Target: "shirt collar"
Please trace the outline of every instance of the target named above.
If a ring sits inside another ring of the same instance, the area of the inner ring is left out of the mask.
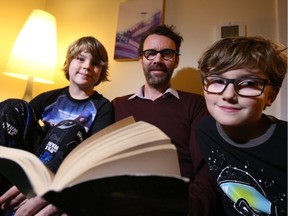
[[[149,99],[145,97],[144,92],[144,85],[140,87],[136,92],[136,93],[129,97],[128,100],[138,97],[138,98],[143,99],[149,100]],[[177,91],[177,90],[174,89],[170,87],[163,93],[164,94],[160,97],[158,98],[161,98],[165,96],[170,93],[172,95],[178,99],[180,99],[179,95]]]

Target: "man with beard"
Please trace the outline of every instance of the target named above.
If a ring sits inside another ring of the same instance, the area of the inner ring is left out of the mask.
[[[195,127],[202,118],[208,115],[204,98],[200,95],[176,90],[171,87],[171,78],[174,71],[177,67],[179,63],[180,48],[183,38],[179,33],[175,32],[174,26],[161,25],[154,28],[145,35],[142,39],[139,46],[139,60],[145,75],[146,83],[134,94],[115,98],[112,102],[114,106],[116,121],[132,115],[136,121],[145,121],[156,126],[168,135],[177,148],[180,167],[181,175],[190,179],[189,188],[189,216],[203,216],[221,214],[216,208],[218,200],[218,193],[209,172],[208,168],[201,155],[199,149],[195,136]]]

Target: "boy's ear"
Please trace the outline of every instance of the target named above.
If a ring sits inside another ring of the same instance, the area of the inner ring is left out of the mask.
[[[266,106],[267,107],[271,106],[274,101],[276,98],[280,90],[280,87],[272,87],[272,89],[271,89],[269,97],[267,101]]]

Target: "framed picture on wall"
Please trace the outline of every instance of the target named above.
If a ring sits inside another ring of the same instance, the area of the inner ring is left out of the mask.
[[[114,53],[114,60],[136,60],[138,57],[138,49],[140,41],[143,35],[153,27],[164,23],[164,6],[165,0],[129,0],[126,2],[120,3],[119,8],[118,22],[117,26],[115,46]]]

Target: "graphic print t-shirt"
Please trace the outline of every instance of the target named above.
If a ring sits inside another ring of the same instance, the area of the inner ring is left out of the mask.
[[[91,100],[75,100],[65,94],[58,96],[55,102],[46,107],[42,115],[42,121],[49,123],[52,127],[47,133],[38,150],[37,154],[41,161],[49,167],[51,171],[55,173],[62,162],[72,149],[73,149],[84,140],[89,129],[90,128],[97,113],[97,109]]]
[[[279,121],[271,127],[267,133],[260,137],[244,145],[235,144],[225,136],[221,130],[217,129],[215,120],[211,117],[209,117],[199,125],[197,134],[199,141],[199,145],[211,171],[215,178],[219,187],[222,192],[222,197],[226,215],[231,216],[241,215],[252,216],[282,216],[287,215],[287,122]]]
[[[42,115],[42,121],[49,122],[52,126],[57,124],[58,123],[63,120],[75,120],[81,124],[85,127],[86,132],[88,131],[97,113],[97,110],[92,101],[86,100],[88,101],[83,102],[75,100],[68,99],[66,95],[61,95],[54,103],[48,106],[45,110]]]

